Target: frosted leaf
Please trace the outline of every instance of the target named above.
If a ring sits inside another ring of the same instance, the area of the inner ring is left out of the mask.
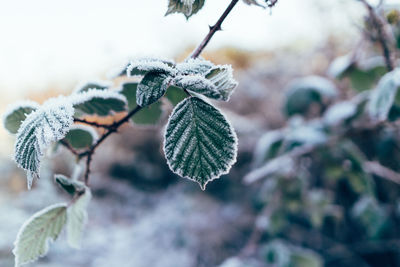
[[[15,256],[15,266],[17,267],[36,260],[41,257],[47,254],[49,247],[49,242],[56,240],[63,228],[66,222],[66,214],[67,204],[62,203],[50,206],[42,210],[35,214],[29,219],[24,224],[19,231],[14,246],[13,253]]]
[[[209,61],[199,58],[189,58],[183,62],[176,64],[176,68],[181,74],[186,75],[196,75],[196,74],[205,76],[203,75],[207,74],[214,66],[214,64]]]
[[[90,201],[92,197],[90,189],[86,187],[83,194],[80,195],[67,210],[67,224],[66,222],[67,240],[69,245],[74,248],[80,248],[81,246],[82,233],[87,222],[87,208]]]
[[[233,78],[233,71],[231,66],[229,65],[224,65],[222,66],[217,66],[212,69],[206,74],[205,78],[206,78],[211,81],[212,85],[213,83],[216,88],[216,92],[217,90],[221,96],[221,100],[228,101],[230,96],[233,92],[233,90],[237,87],[238,83]]]
[[[173,111],[169,119],[164,136],[164,152],[166,156],[168,165],[172,171],[183,177],[197,182],[203,190],[208,182],[219,177],[224,174],[228,173],[231,167],[236,160],[237,150],[237,138],[233,129],[230,124],[219,110],[197,97],[189,97],[177,105]]]
[[[284,154],[284,155],[275,158],[267,162],[262,166],[254,170],[249,173],[244,177],[244,181],[248,184],[253,183],[261,179],[269,177],[275,175],[284,175],[289,173],[293,171],[295,164],[294,159],[289,156]]]
[[[285,111],[287,115],[291,116],[297,114],[305,115],[309,111],[312,104],[317,103],[320,105],[325,105],[337,97],[337,90],[334,84],[330,81],[322,77],[316,76],[311,76],[303,78],[294,80],[287,86],[286,91],[286,98],[284,106]]]
[[[325,143],[328,139],[326,133],[324,133],[322,128],[322,124],[318,123],[314,124],[310,123],[304,125],[298,126],[288,130],[285,137],[286,141],[292,143],[292,145],[317,145]]]
[[[93,128],[86,125],[73,125],[70,129],[70,130],[66,135],[63,141],[66,142],[72,146],[73,148],[78,149],[89,148],[98,138],[98,134]]]
[[[271,158],[276,156],[282,144],[284,137],[282,131],[278,130],[274,131],[272,131],[268,132],[261,137],[257,144],[254,152],[253,161],[255,166],[257,167],[259,166],[267,160]]]
[[[352,101],[344,101],[333,105],[326,111],[323,117],[323,120],[326,125],[333,126],[338,125],[354,116],[357,112],[357,106],[356,104],[351,102]]]
[[[133,116],[132,115],[131,119],[135,124],[144,125],[151,125],[155,124],[159,122],[163,113],[161,101],[158,101],[147,107],[144,107]],[[136,95],[138,83],[129,82],[122,84],[121,90],[120,88],[120,93],[124,95],[127,98],[129,110],[134,110],[137,106],[136,99]]]
[[[85,184],[80,181],[66,177],[66,176],[60,174],[56,174],[54,177],[55,180],[57,184],[59,184],[61,187],[62,188],[71,195],[73,196],[77,193],[80,193],[85,191]]]
[[[368,106],[368,110],[370,115],[373,119],[380,120],[386,120],[388,116],[390,110],[395,100],[396,95],[399,87],[400,87],[400,67],[391,72],[387,73],[379,82],[376,88],[372,92]]]
[[[199,75],[191,75],[189,76],[179,76],[174,79],[173,83],[177,86],[182,88],[208,97],[214,99],[221,100],[224,98],[223,97],[219,92],[212,82],[205,78]]]
[[[136,103],[140,106],[145,107],[155,102],[159,99],[164,95],[171,80],[169,76],[163,73],[155,72],[148,72],[143,78],[137,87],[136,98]]]
[[[86,114],[92,115],[105,116],[110,115],[114,112],[119,112],[126,111],[126,106],[127,102],[125,97],[117,92],[113,91],[103,90],[91,89],[87,91],[82,93],[77,93],[70,96],[71,101],[75,109],[80,111]]]
[[[173,75],[176,73],[176,69],[174,67],[174,63],[165,60],[148,58],[149,59],[138,59],[131,62],[127,68],[127,72],[128,76],[143,75],[147,74],[149,72],[159,72],[171,75]]]
[[[205,2],[205,0],[169,0],[169,4],[168,9],[165,15],[169,15],[170,14],[180,12],[178,13],[183,13],[187,19],[191,17],[192,15],[197,13],[203,6]]]
[[[108,81],[89,81],[87,82],[86,82],[78,84],[74,91],[74,93],[80,93],[88,91],[91,89],[104,90],[105,90],[111,87],[112,84]]]
[[[344,77],[349,70],[353,67],[355,62],[354,61],[352,53],[347,55],[343,56],[337,58],[331,63],[327,72],[328,76],[333,78],[340,79]]]
[[[32,183],[33,178],[39,176],[40,162],[41,158],[44,154],[45,150],[53,143],[63,139],[73,123],[73,119],[74,109],[66,97],[58,97],[47,101],[37,110],[28,115],[17,132],[15,147],[14,158],[18,166],[26,170],[27,172],[27,176],[28,188],[30,188]]]
[[[187,95],[181,88],[174,86],[170,86],[167,90],[165,96],[173,106],[175,106],[187,97]]]
[[[11,134],[16,134],[21,124],[25,119],[27,115],[39,108],[41,106],[37,103],[32,101],[20,101],[15,103],[8,106],[3,116],[3,120],[4,128],[8,130]]]

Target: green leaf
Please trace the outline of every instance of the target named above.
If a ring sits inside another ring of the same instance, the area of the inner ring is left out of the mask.
[[[170,118],[165,131],[164,150],[167,160],[169,166],[172,171],[185,178],[198,182],[203,190],[208,182],[219,177],[224,174],[228,173],[231,167],[236,160],[237,148],[237,138],[235,133],[231,126],[224,116],[216,108],[197,97],[191,97],[186,99],[176,106]]]
[[[90,189],[86,187],[83,194],[80,195],[67,210],[67,222],[66,226],[67,234],[67,240],[70,246],[74,248],[80,248],[81,244],[82,234],[84,228],[87,222],[87,208],[92,196]]]
[[[155,102],[163,96],[166,91],[171,78],[167,75],[163,73],[155,72],[148,72],[144,77],[137,87],[136,99],[136,103],[140,106],[145,107]]]
[[[81,93],[86,92],[92,89],[101,90],[106,90],[112,85],[108,82],[104,81],[94,81],[92,82],[86,82],[77,86],[74,92],[77,93]]]
[[[26,116],[40,107],[36,102],[30,101],[22,101],[13,104],[7,108],[7,110],[4,115],[3,118],[4,127],[12,134],[16,134],[22,123],[25,120]]]
[[[67,218],[66,214],[67,206],[66,204],[58,204],[47,207],[34,215],[27,221],[24,224],[19,231],[17,238],[14,244],[13,254],[15,255],[15,266],[18,267],[24,264],[34,261],[47,254],[49,246],[49,241],[55,241],[59,235],[65,224]]]
[[[105,116],[110,115],[114,112],[119,112],[126,111],[126,100],[124,96],[114,91],[108,91],[93,89],[82,93],[78,93],[71,96],[71,100],[73,104],[75,109],[82,112],[86,114],[92,115]]]
[[[92,128],[88,126],[82,125],[74,125],[67,134],[63,140],[65,142],[66,142],[72,146],[73,148],[78,149],[89,148],[95,141],[98,137],[97,132]]]
[[[133,116],[131,118],[132,122],[136,124],[143,125],[152,125],[157,124],[160,120],[163,113],[161,101],[157,101],[149,106],[143,108]],[[129,110],[133,110],[137,107],[136,100],[136,94],[138,83],[129,82],[131,83],[124,83],[120,92],[122,94],[127,98]]]
[[[60,97],[55,99],[51,99],[47,101],[37,110],[28,115],[19,129],[16,138],[16,142],[14,151],[14,158],[19,167],[25,169],[27,172],[27,176],[28,188],[30,188],[34,177],[39,177],[39,171],[41,158],[44,154],[45,150],[53,143],[63,139],[69,130],[73,123],[73,119],[74,109],[66,97]]]
[[[197,13],[203,6],[205,2],[205,0],[169,0],[169,4],[168,9],[165,15],[167,16],[168,15],[174,13],[179,13],[177,12],[184,14],[187,19],[189,19],[192,15]]]
[[[174,86],[170,86],[167,90],[165,97],[170,101],[173,106],[175,106],[187,97],[187,95],[181,88]]]
[[[60,174],[56,174],[54,177],[55,181],[67,192],[71,195],[73,196],[77,193],[84,192],[85,190],[85,184],[80,181],[72,179]]]
[[[399,87],[400,87],[400,67],[386,74],[379,82],[377,86],[371,94],[371,98],[368,104],[368,110],[371,117],[377,120],[387,120],[389,112],[395,100],[396,95]]]

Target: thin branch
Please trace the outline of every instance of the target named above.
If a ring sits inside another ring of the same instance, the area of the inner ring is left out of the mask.
[[[382,51],[388,71],[392,71],[394,68],[394,64],[388,39],[389,39],[388,34],[386,33],[384,20],[377,14],[375,9],[365,0],[360,0],[365,6],[368,10],[373,25],[377,32],[377,37],[382,49]]]
[[[209,32],[200,44],[191,55],[192,58],[197,58],[202,52],[212,38],[216,32],[221,30],[221,26],[223,22],[234,7],[238,2],[240,0],[232,0],[231,2],[214,26],[210,26],[210,28]]]
[[[111,127],[113,125],[111,124],[102,124],[97,122],[91,121],[89,121],[85,119],[74,118],[74,122],[81,123],[86,125],[93,126],[99,128],[103,128],[107,129]]]

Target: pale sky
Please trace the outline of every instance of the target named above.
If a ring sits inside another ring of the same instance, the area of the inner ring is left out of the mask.
[[[16,0],[12,1],[0,0],[0,92],[9,92],[6,97],[13,99],[20,96],[21,92],[46,88],[49,84],[69,88],[77,81],[96,78],[133,57],[149,55],[171,57],[190,45],[199,43],[208,30],[208,25],[215,22],[231,0],[208,0],[201,11],[187,22],[182,15],[163,16],[167,7],[167,0],[31,0]],[[355,19],[361,7],[360,3],[352,3],[349,8],[343,6],[351,0],[281,0],[272,12],[240,3],[233,11],[223,25],[224,31],[217,34],[207,49],[212,49],[227,45],[253,50],[262,49],[271,49],[277,46],[300,40],[312,43],[317,43],[326,37],[326,33],[335,30],[351,32],[354,28]]]

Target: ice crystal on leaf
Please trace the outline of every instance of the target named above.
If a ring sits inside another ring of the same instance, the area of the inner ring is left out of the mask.
[[[200,98],[194,97],[189,97],[176,106],[170,117],[166,128],[164,142],[164,150],[168,164],[171,170],[181,176],[198,182],[203,190],[208,182],[219,177],[224,174],[228,173],[231,167],[236,160],[237,148],[237,138],[233,129],[222,113],[217,109]]]
[[[174,62],[160,59],[146,58],[148,59],[138,59],[133,61],[128,65],[127,70],[127,75],[130,76],[141,75],[141,76],[146,74],[149,72],[159,72],[171,75],[176,73],[176,71],[174,67],[175,66]]]
[[[162,97],[165,93],[169,85],[171,78],[167,75],[163,73],[155,72],[148,72],[144,77],[137,87],[136,99],[136,103],[140,106],[145,107],[155,102]]]
[[[58,97],[47,101],[37,110],[28,115],[17,132],[16,139],[14,158],[19,167],[24,168],[27,172],[27,176],[28,188],[30,188],[34,177],[38,177],[39,173],[41,157],[43,156],[46,149],[53,143],[63,139],[69,130],[73,123],[74,108],[67,98],[63,97]]]
[[[194,58],[190,58],[182,62],[177,64],[176,67],[177,70],[184,75],[195,74],[204,75],[208,73],[214,66],[215,65],[211,62],[200,58],[192,59]]]

